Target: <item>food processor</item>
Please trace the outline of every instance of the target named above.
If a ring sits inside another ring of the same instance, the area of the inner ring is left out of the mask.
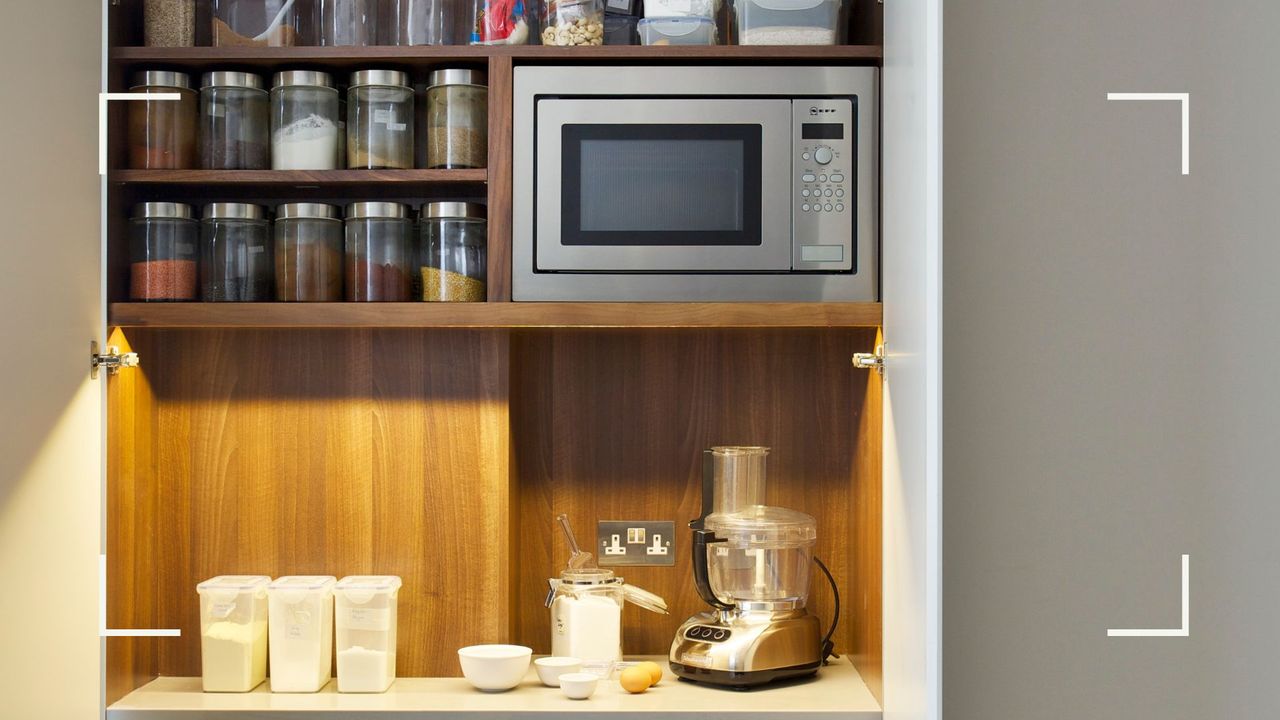
[[[671,646],[669,661],[672,671],[681,679],[742,689],[815,674],[833,650],[832,638],[839,618],[839,598],[833,578],[824,564],[811,553],[817,537],[814,517],[790,509],[765,505],[765,462],[770,449],[763,447],[715,447],[704,451],[702,515],[691,522],[694,581],[701,598],[713,609],[693,615],[680,626]],[[819,619],[806,609],[812,564],[817,564],[828,578],[835,598],[834,617],[824,638]]]

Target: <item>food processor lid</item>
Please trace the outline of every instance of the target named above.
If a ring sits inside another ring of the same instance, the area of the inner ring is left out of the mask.
[[[580,568],[578,569],[567,569],[561,572],[560,579],[563,583],[574,585],[594,585],[616,583],[621,581],[612,570],[603,568]]]
[[[754,505],[734,513],[709,515],[706,520],[706,528],[725,541],[730,548],[795,548],[812,546],[816,541],[816,521],[812,516],[787,508],[759,505]]]

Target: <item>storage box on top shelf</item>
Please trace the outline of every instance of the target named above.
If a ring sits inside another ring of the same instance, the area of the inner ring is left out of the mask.
[[[843,35],[845,0],[734,0],[737,24],[737,42],[741,45],[832,45],[844,43]]]
[[[641,45],[638,30],[639,17],[632,15],[606,15],[604,23],[604,44],[612,46],[623,45]]]
[[[722,0],[645,0],[643,13],[646,18],[697,17],[714,18],[722,6]]]
[[[639,22],[639,33],[643,45],[654,46],[683,45],[716,45],[717,35],[715,23],[708,17],[669,17],[667,18],[645,18]]]

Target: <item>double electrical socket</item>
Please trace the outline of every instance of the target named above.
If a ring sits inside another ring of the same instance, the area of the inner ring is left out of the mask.
[[[674,521],[598,521],[597,526],[596,554],[601,566],[649,565],[660,566],[671,566],[675,565],[674,546]]]

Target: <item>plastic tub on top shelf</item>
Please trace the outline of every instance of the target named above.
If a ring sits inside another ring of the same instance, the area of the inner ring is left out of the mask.
[[[202,682],[204,692],[249,692],[265,680],[267,665],[267,636],[268,614],[267,588],[271,578],[264,576],[218,576],[196,586],[200,599]]]
[[[704,17],[713,18],[721,6],[723,0],[644,0],[644,16],[648,18],[693,17]]]
[[[716,28],[714,22],[705,17],[671,17],[669,18],[647,18],[639,22],[639,34],[643,45],[652,46],[677,45],[716,45]]]
[[[318,692],[329,681],[331,673],[333,634],[333,589],[336,579],[331,576],[287,576],[276,579],[268,588],[269,610],[269,630],[270,684],[272,692],[288,692],[307,693]]]
[[[843,42],[841,17],[844,4],[842,0],[735,0],[738,31],[738,41],[740,45],[835,45]]]
[[[334,587],[336,603],[335,625],[337,652],[337,684],[339,692],[378,693],[386,691],[396,677],[397,597],[402,580],[395,576],[349,576],[341,579]]]

